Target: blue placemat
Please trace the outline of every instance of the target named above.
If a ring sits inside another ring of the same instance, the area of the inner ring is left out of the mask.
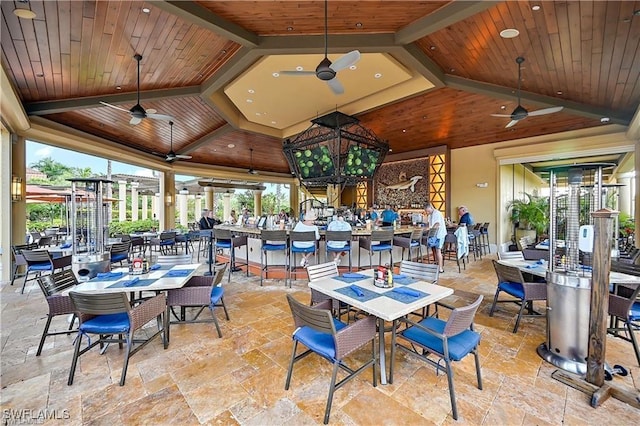
[[[354,273],[346,273],[342,275],[337,277],[333,278],[347,283],[353,283],[359,281],[365,280],[366,279],[370,279],[372,280],[373,278],[362,274]]]
[[[106,288],[127,288],[142,287],[150,285],[157,280],[151,279],[139,279],[132,283],[135,279],[130,280],[126,280],[120,281]]]
[[[363,293],[363,296],[359,296],[352,290],[350,286],[346,286],[335,290],[337,292],[347,296],[351,297],[360,301],[365,302],[380,297],[380,294],[369,290],[362,287],[358,286],[359,290]]]
[[[95,281],[114,281],[120,279],[124,276],[124,272],[104,272],[102,273],[98,273],[94,279],[92,280]]]
[[[185,277],[192,273],[194,269],[171,269],[163,276],[168,278],[175,277]]]
[[[429,296],[429,293],[423,292],[418,290],[412,289],[410,290],[413,292],[419,293],[419,296],[415,296],[395,291],[393,291],[397,289],[393,289],[389,291],[382,294],[385,296],[406,304],[415,302],[415,301],[425,297]],[[402,288],[398,289],[401,290]]]

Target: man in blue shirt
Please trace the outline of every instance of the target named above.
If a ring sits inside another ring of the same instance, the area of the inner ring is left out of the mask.
[[[373,206],[369,207],[369,208],[367,213],[365,219],[370,220],[374,223],[378,220],[378,215]]]
[[[388,205],[385,205],[385,209],[381,214],[382,227],[383,226],[393,226],[393,221],[397,220],[397,216],[396,212],[392,209],[390,205],[386,204]]]
[[[459,224],[465,224],[469,229],[474,223],[473,218],[466,207],[467,206],[462,206],[458,207],[459,220]]]

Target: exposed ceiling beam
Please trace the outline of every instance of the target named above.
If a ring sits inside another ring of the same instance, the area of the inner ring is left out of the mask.
[[[201,85],[202,90],[201,92],[202,98],[206,100],[215,92],[224,87],[262,56],[254,49],[243,47],[236,52],[214,75]]]
[[[627,132],[627,137],[631,140],[638,142],[640,141],[640,106],[639,106],[629,124]]]
[[[487,9],[503,1],[452,1],[430,14],[411,23],[398,31],[395,35],[395,42],[398,44],[408,44],[467,18]]]
[[[0,111],[2,111],[1,118],[5,125],[12,131],[23,131],[29,129],[30,125],[29,119],[17,93],[10,80],[6,72],[4,62],[0,64],[0,86],[2,94],[0,97]]]
[[[227,39],[248,47],[254,47],[258,45],[260,40],[259,36],[233,23],[222,18],[194,2],[190,1],[158,1],[153,4],[164,11],[177,16],[200,27],[205,28]]]
[[[324,35],[301,35],[297,36],[262,36],[260,45],[255,48],[262,55],[307,54],[323,54],[325,49],[324,40]],[[383,52],[397,46],[395,42],[392,34],[378,34],[334,35],[329,34],[328,39],[328,51],[331,53],[344,53],[351,50],[358,50],[362,53],[376,53]]]
[[[44,115],[90,108],[101,107],[100,101],[106,102],[111,104],[134,103],[137,101],[137,92],[129,92],[110,95],[103,95],[52,101],[34,102],[25,104],[25,109],[29,115]],[[140,91],[140,101],[150,101],[189,96],[195,96],[200,94],[200,86],[188,86],[176,88]]]
[[[393,56],[401,62],[404,66],[417,72],[431,82],[437,88],[446,86],[444,82],[445,75],[439,66],[434,62],[416,45],[412,43],[407,45],[395,48],[391,52]]]
[[[564,107],[563,112],[589,118],[600,119],[603,117],[609,117],[611,123],[628,125],[631,118],[618,111],[586,105],[580,103],[524,91],[520,91],[520,97],[522,101],[545,107],[560,106]],[[512,100],[516,100],[515,89],[472,80],[450,75],[445,75],[445,80],[446,86],[460,90],[490,96],[499,99]]]
[[[250,184],[246,183],[242,184],[231,183],[227,183],[216,181],[202,181],[202,180],[197,183],[202,187],[212,187],[215,189],[235,189],[258,190],[265,190],[266,188],[265,186],[258,184]]]
[[[195,151],[202,146],[207,144],[214,139],[224,136],[226,134],[235,130],[234,127],[227,123],[218,128],[213,131],[190,143],[181,149],[178,153],[184,155],[189,154]]]

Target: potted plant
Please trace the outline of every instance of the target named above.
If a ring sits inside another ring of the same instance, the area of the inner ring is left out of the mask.
[[[538,195],[535,190],[532,194],[524,193],[524,199],[516,199],[509,202],[507,208],[511,214],[510,219],[516,229],[515,236],[517,241],[524,236],[529,235],[535,240],[536,236],[540,236],[546,233],[549,225],[549,199]]]

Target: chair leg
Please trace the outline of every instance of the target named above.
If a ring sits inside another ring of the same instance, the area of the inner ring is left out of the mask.
[[[19,267],[19,265],[15,265],[13,271],[11,280],[11,284],[9,285],[13,286],[14,285],[14,281],[16,277]]]
[[[454,420],[458,420],[457,403],[456,405],[455,392],[453,378],[453,372],[450,360],[444,359],[446,366],[447,375],[451,406],[452,406],[452,416]]]
[[[495,293],[494,298],[490,311],[489,316],[492,317],[494,313],[498,300],[499,292],[500,294],[500,289],[498,288]]]
[[[169,319],[166,323],[166,329],[165,327],[164,337],[167,345],[169,343],[170,335],[170,323],[171,325],[170,317],[171,307],[167,306],[166,312],[165,314],[165,318]]]
[[[473,350],[474,358],[475,358],[476,372],[478,385],[478,389],[482,390],[483,389],[481,373],[480,365],[480,361],[478,352],[478,348],[477,347]]]
[[[326,406],[324,420],[324,424],[328,424],[329,420],[332,403],[333,395],[335,391],[335,385],[338,371],[340,364],[339,362],[336,362],[333,369],[331,382],[329,390],[329,393]]]
[[[48,331],[53,317],[49,315],[42,335],[36,355],[36,356],[40,356],[45,340],[48,335]]]
[[[521,303],[520,308],[516,321],[513,331],[513,333],[517,333],[518,328],[520,323],[520,321],[523,315],[525,306],[527,305],[527,302],[523,300]]]
[[[231,320],[230,319],[223,297],[221,297],[220,300],[221,305],[223,308],[225,315],[227,321]]]
[[[222,338],[222,335],[220,327],[217,319],[214,312],[214,306],[210,306],[209,308],[218,334],[219,338]]]
[[[295,361],[295,357],[298,343],[295,339],[293,342],[293,347],[291,357],[287,374],[285,386],[285,390],[288,390],[289,388],[292,375],[293,365]]]
[[[75,344],[73,357],[72,359],[72,363],[69,374],[68,382],[68,386],[72,385],[79,356],[81,343],[82,339],[82,334],[78,333]]]
[[[630,339],[633,346],[638,364],[640,367],[640,349],[639,349],[637,340],[635,336],[635,333],[633,329],[634,328],[633,324],[630,323],[630,321],[625,321],[626,326],[630,335]]]
[[[130,355],[133,344],[133,331],[129,331],[127,335],[126,350],[124,358],[123,366],[120,383],[120,386],[124,386],[125,382],[128,365]]]

